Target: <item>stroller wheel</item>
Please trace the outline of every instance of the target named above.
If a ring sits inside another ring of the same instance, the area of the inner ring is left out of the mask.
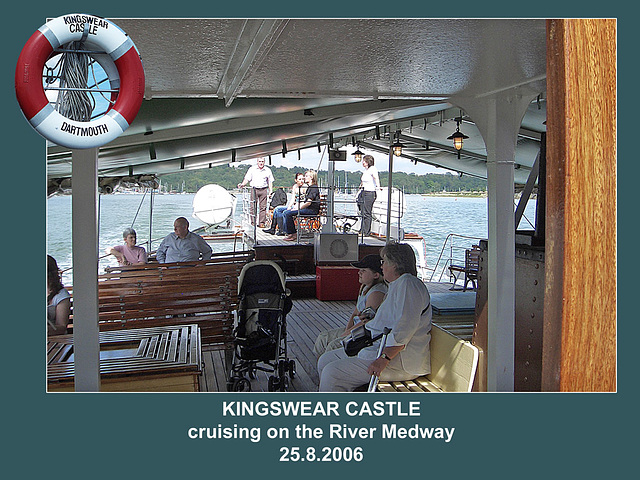
[[[273,392],[277,390],[280,386],[280,381],[274,376],[270,376],[268,380],[268,390],[269,392]]]
[[[283,376],[280,380],[280,391],[284,392],[288,390],[289,384],[289,379],[287,376]]]
[[[245,378],[239,378],[234,381],[233,386],[233,392],[251,391],[251,386],[250,381]]]
[[[231,392],[234,391],[234,388],[237,382],[243,378],[234,373],[230,373],[230,374],[226,383],[226,385],[227,391]]]
[[[288,372],[291,379],[292,379],[295,377],[296,371],[295,360],[289,360],[288,363]]]

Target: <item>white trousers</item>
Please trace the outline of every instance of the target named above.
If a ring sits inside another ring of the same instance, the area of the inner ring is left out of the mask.
[[[339,328],[333,329],[321,332],[317,338],[314,347],[314,352],[317,357],[319,357],[328,350],[335,350],[333,349],[343,348],[342,340],[345,336],[344,334],[345,328],[341,327]]]
[[[374,360],[370,359],[361,359],[356,356],[352,357],[347,356],[343,349],[337,349],[328,351],[321,355],[318,361],[318,372],[320,377],[319,392],[329,392],[333,391],[346,392],[352,391],[358,387],[369,383],[371,377],[368,373],[368,368]],[[405,372],[402,368],[399,356],[396,356],[381,373],[380,378],[383,381],[394,381],[411,380],[419,376]]]

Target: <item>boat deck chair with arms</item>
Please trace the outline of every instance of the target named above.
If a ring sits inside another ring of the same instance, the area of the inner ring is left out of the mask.
[[[477,290],[477,284],[479,265],[480,249],[478,245],[473,245],[471,249],[465,250],[465,265],[451,265],[449,268],[450,274],[455,278],[451,290],[455,288],[458,278],[462,274],[464,274],[464,280],[463,291],[466,291],[468,283],[471,282],[474,290]]]

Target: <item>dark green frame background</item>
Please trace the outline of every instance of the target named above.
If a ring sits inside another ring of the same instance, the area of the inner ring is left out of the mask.
[[[264,418],[221,418],[223,400],[335,400],[340,402],[381,400],[380,395],[290,394],[46,394],[43,323],[45,287],[46,207],[45,141],[27,124],[15,99],[13,83],[16,60],[28,37],[49,18],[69,13],[88,13],[108,17],[403,17],[407,15],[423,17],[618,17],[618,71],[620,91],[634,78],[624,60],[637,57],[636,43],[626,30],[638,7],[616,9],[588,2],[487,5],[466,0],[437,6],[424,2],[318,2],[302,7],[299,2],[246,2],[233,6],[204,2],[141,5],[120,0],[96,4],[74,1],[45,2],[38,0],[6,5],[2,35],[3,170],[2,200],[4,224],[3,240],[4,328],[1,350],[4,406],[5,471],[18,474],[60,475],[69,478],[169,478],[177,475],[204,478],[220,475],[275,477],[339,475],[339,479],[360,475],[406,477],[480,475],[484,478],[595,478],[626,471],[636,453],[638,417],[636,379],[625,374],[638,363],[631,355],[638,337],[637,316],[629,300],[632,294],[631,257],[638,215],[626,184],[636,180],[638,157],[619,141],[618,161],[619,249],[621,256],[619,291],[618,394],[465,394],[384,396],[384,400],[421,401],[421,417]],[[330,423],[379,427],[382,423],[457,428],[452,443],[421,440],[308,441],[263,439],[258,445],[245,440],[188,440],[187,428],[220,424],[262,427],[306,425],[326,427]],[[279,463],[280,446],[310,446],[363,446],[366,459],[360,463]],[[618,139],[630,138],[631,112],[637,113],[637,99],[619,94]]]

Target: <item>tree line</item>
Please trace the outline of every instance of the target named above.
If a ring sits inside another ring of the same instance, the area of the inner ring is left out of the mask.
[[[395,187],[404,188],[405,193],[414,193],[421,194],[425,193],[452,192],[486,192],[487,186],[486,179],[477,178],[468,176],[460,176],[451,173],[418,175],[413,173],[394,172],[392,180]],[[237,189],[237,184],[242,181],[249,166],[230,167],[225,165],[205,169],[193,170],[163,175],[159,176],[163,190],[194,193],[200,188],[208,184],[217,184],[228,190]],[[271,167],[275,181],[273,186],[288,189],[293,185],[295,173],[304,172],[303,168]],[[336,186],[342,189],[346,187],[356,189],[360,183],[361,172],[353,172],[336,170],[334,178]],[[326,170],[318,173],[319,184],[326,186],[328,182]],[[379,172],[380,179],[382,186],[387,186],[388,180],[387,172]]]

